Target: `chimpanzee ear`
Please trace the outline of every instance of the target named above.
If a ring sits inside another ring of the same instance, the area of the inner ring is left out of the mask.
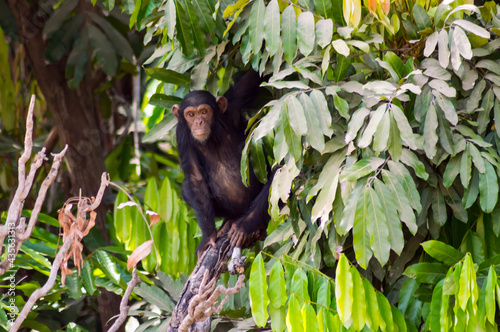
[[[227,110],[228,102],[226,98],[222,96],[220,96],[216,98],[216,102],[218,106],[222,113],[223,113]]]
[[[179,117],[180,106],[177,104],[176,104],[172,106],[172,111],[176,118],[178,119]]]

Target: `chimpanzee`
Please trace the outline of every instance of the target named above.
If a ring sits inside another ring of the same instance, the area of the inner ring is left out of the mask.
[[[251,170],[248,188],[243,184],[240,171],[240,161],[245,141],[245,122],[240,111],[254,102],[259,91],[259,85],[265,80],[252,70],[247,72],[222,96],[215,98],[210,92],[199,90],[188,93],[179,105],[171,107],[178,120],[177,131],[177,140],[182,170],[186,176],[182,188],[182,195],[187,203],[194,209],[203,236],[197,252],[199,258],[209,245],[215,246],[217,234],[214,217],[221,217],[226,219],[221,229],[229,230],[228,235],[232,246],[245,248],[266,235],[266,230],[270,217],[268,213],[268,197],[272,174],[265,185],[259,182]]]

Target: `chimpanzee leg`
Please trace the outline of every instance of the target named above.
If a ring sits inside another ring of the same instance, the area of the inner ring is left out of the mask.
[[[268,201],[270,188],[274,174],[274,172],[269,178],[267,182],[260,192],[252,202],[247,213],[233,224],[228,235],[231,241],[231,245],[234,247],[241,247],[243,248],[251,246],[257,239],[265,238],[267,226],[269,222],[270,218],[268,211],[269,204]]]

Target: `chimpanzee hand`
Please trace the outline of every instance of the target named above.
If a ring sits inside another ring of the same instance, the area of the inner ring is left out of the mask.
[[[216,248],[216,243],[215,243],[217,236],[217,234],[215,234],[209,237],[203,237],[200,243],[197,248],[196,253],[197,251],[198,261],[209,246]]]
[[[229,231],[228,235],[232,247],[236,247],[245,248],[252,246],[254,242],[261,238],[261,230],[259,229],[255,230],[245,226],[241,219],[239,221],[234,223]]]

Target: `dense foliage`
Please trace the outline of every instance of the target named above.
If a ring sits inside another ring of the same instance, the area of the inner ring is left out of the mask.
[[[465,328],[496,329],[494,297],[497,291],[495,269],[500,228],[498,197],[498,118],[500,94],[499,31],[498,7],[491,1],[480,8],[457,1],[388,3],[384,1],[369,1],[364,8],[358,1],[300,1],[293,3],[282,1],[241,1],[225,6],[224,2],[168,0],[153,8],[137,5],[131,21],[152,36],[158,36],[158,67],[146,71],[150,76],[163,82],[149,101],[156,105],[169,107],[191,88],[205,88],[217,95],[224,91],[233,72],[248,66],[271,77],[268,84],[276,98],[250,121],[242,166],[242,177],[246,181],[250,163],[258,177],[264,181],[266,160],[282,166],[275,177],[270,195],[272,222],[264,247],[271,258],[268,267],[287,256],[291,267],[308,267],[297,274],[288,271],[288,279],[270,274],[269,283],[287,281],[287,292],[268,302],[263,264],[250,283],[253,315],[258,326],[267,326],[267,307],[275,330],[310,328],[310,319],[333,329],[337,321],[346,328],[361,330],[365,325],[372,330],[415,329]],[[343,258],[337,263],[339,252],[343,252],[362,274],[401,311],[393,309],[382,300],[373,308],[360,306],[366,296],[375,296],[373,290]],[[331,277],[336,266],[335,301],[319,301],[316,294],[322,284],[315,276],[321,271]],[[173,120],[169,113],[159,126],[170,127]],[[383,312],[381,321],[374,321],[370,312]],[[279,200],[288,203],[283,210],[278,207]],[[425,252],[418,249],[422,241]]]
[[[224,329],[268,327],[275,331],[326,331],[349,330],[414,331],[418,330],[497,331],[500,290],[497,275],[500,270],[500,205],[498,201],[500,164],[500,8],[491,0],[479,8],[468,1],[433,1],[341,0],[253,1],[177,0],[155,1],[141,0],[132,5],[113,1],[93,2],[98,8],[112,13],[115,5],[130,14],[130,28],[142,32],[145,44],[156,48],[149,59],[133,57],[128,45],[99,17],[90,16],[92,24],[69,43],[67,69],[70,86],[79,85],[89,60],[109,75],[117,74],[119,61],[137,61],[151,79],[144,100],[145,143],[161,142],[167,157],[148,152],[141,164],[147,172],[147,186],[132,176],[141,205],[159,214],[161,220],[150,228],[159,256],[152,254],[142,265],[146,272],[159,271],[155,286],[146,278],[134,293],[148,302],[138,302],[129,325],[151,330],[162,330],[182,286],[183,272],[189,272],[194,263],[195,226],[192,214],[179,197],[174,130],[176,120],[169,109],[192,89],[205,89],[219,96],[227,90],[235,73],[250,68],[271,77],[266,85],[274,99],[249,119],[248,136],[241,164],[242,181],[246,181],[251,167],[260,180],[266,180],[266,163],[281,167],[274,178],[269,199],[271,220],[266,241],[258,245],[249,276],[248,289],[232,297],[214,323]],[[84,288],[89,295],[88,278],[120,294],[128,277],[122,260],[107,253],[112,251],[124,255],[152,237],[134,205],[121,193],[116,197],[112,228],[121,247],[97,251],[90,274],[83,274]],[[130,161],[125,144],[112,153],[106,162],[114,180],[130,180]],[[49,39],[63,23],[74,19],[75,1],[63,1],[46,33]],[[168,166],[159,172],[157,162]],[[279,200],[287,204],[280,210]]]

